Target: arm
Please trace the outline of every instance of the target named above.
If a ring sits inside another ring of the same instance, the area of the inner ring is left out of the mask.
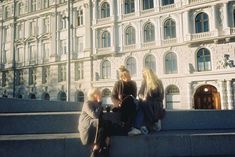
[[[83,109],[85,113],[86,111],[87,115],[88,115],[92,118],[94,119],[99,118],[99,117],[101,114],[102,110],[102,106],[99,104],[95,104],[98,102],[88,102],[84,104],[84,108]],[[97,106],[95,108],[95,105],[99,105]]]
[[[145,81],[142,81],[140,89],[138,93],[138,95],[139,99],[144,100],[145,99],[144,96],[145,85]]]
[[[118,107],[121,102],[121,100],[119,98],[119,92],[120,94],[119,89],[120,91],[119,86],[119,82],[116,82],[113,88],[113,90],[111,95],[111,99],[114,106],[114,107]]]

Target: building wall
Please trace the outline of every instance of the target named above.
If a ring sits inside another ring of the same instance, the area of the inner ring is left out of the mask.
[[[224,56],[229,54],[229,60],[235,60],[235,26],[234,15],[235,2],[228,0],[185,0],[175,0],[173,4],[165,5],[159,0],[153,0],[154,7],[149,9],[143,10],[144,1],[135,1],[134,12],[125,14],[125,0],[100,0],[96,1],[80,0],[75,0],[71,5],[70,24],[71,32],[71,101],[76,101],[78,91],[82,91],[86,96],[86,93],[91,86],[99,87],[103,90],[108,89],[111,91],[114,83],[118,78],[117,70],[120,65],[126,65],[129,57],[133,57],[136,61],[136,74],[131,78],[136,81],[139,89],[142,78],[142,70],[145,66],[145,58],[150,54],[154,56],[156,64],[156,68],[155,72],[162,81],[166,92],[171,85],[175,85],[179,89],[179,93],[171,97],[175,103],[168,109],[190,109],[194,107],[194,95],[197,89],[203,85],[212,85],[220,92],[222,109],[233,109],[235,96],[234,93],[235,80],[234,67],[226,64],[227,60]],[[7,93],[11,98],[13,95],[13,69],[23,69],[23,83],[15,87],[15,95],[23,94],[23,98],[28,98],[30,93],[34,93],[37,99],[43,99],[42,95],[46,92],[50,95],[50,100],[58,100],[58,94],[62,91],[67,92],[67,81],[59,81],[59,65],[67,63],[68,45],[68,17],[67,2],[53,0],[49,0],[50,7],[44,7],[43,1],[37,1],[37,7],[36,11],[29,11],[31,7],[30,3],[25,0],[16,2],[15,9],[20,2],[24,3],[22,15],[16,14],[16,25],[14,25],[13,10],[9,11],[11,13],[6,19],[5,14],[6,5],[14,9],[13,0],[1,2],[1,27],[0,31],[1,37],[1,73],[7,73],[7,82],[6,86],[0,86],[0,93]],[[199,71],[197,63],[197,52],[204,48],[210,51],[211,70],[207,71]],[[208,31],[197,33],[195,26],[195,19],[200,13],[204,13],[208,15],[209,22]],[[167,74],[165,68],[165,57],[169,52],[173,52],[176,56],[177,60],[177,72],[172,74]],[[164,23],[170,19],[175,22],[175,31],[176,37],[170,38],[164,38]],[[154,27],[154,40],[150,42],[144,42],[144,28],[147,23],[151,23]],[[131,25],[135,30],[135,44],[126,45],[126,29]],[[75,70],[78,62],[83,64],[83,76],[80,80],[75,80],[76,76]],[[34,84],[29,85],[29,68],[36,67],[36,80]],[[102,65],[107,60],[110,64],[110,76],[103,78]],[[103,38],[101,34],[107,31],[110,36],[110,45],[106,47],[102,47]],[[17,53],[17,48],[23,48],[22,54],[17,56],[22,56],[21,61],[16,62],[16,68],[13,63],[14,53]],[[46,84],[41,81],[44,76],[42,69],[45,65],[50,67],[48,80]],[[102,6],[108,3],[110,12],[108,17],[102,18]],[[49,44],[49,55],[45,59],[43,46],[45,43]],[[30,58],[30,46],[35,45],[35,61]],[[36,23],[34,35],[30,35],[30,24],[33,20]],[[82,9],[83,24],[78,25],[78,11]],[[17,38],[17,25],[22,24],[22,31],[21,38]],[[49,31],[45,32],[45,18],[49,19]],[[4,30],[7,27],[11,30],[5,39],[4,37]],[[5,50],[8,54],[6,63],[4,56]],[[166,95],[164,102],[167,108],[167,98],[170,97]],[[67,52],[63,54],[63,41]],[[81,50],[78,45],[82,46]]]

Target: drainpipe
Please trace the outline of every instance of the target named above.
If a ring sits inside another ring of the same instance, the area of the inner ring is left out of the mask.
[[[14,5],[13,10],[14,8],[13,23],[13,66],[12,64],[13,68],[13,98],[15,98],[16,94],[16,56],[15,51],[16,47],[15,43],[16,33],[16,0],[14,0]]]
[[[70,99],[70,92],[71,88],[70,87],[71,83],[71,79],[70,66],[70,57],[71,43],[70,45],[71,40],[70,37],[71,39],[70,28],[71,30],[70,25],[70,19],[71,21],[70,16],[70,5],[71,1],[69,0],[68,1],[68,47],[67,62],[67,100],[69,103]]]

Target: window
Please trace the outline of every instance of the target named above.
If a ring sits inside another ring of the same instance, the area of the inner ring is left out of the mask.
[[[101,7],[101,18],[105,18],[110,16],[110,8],[109,4],[110,3],[104,2]]]
[[[135,4],[134,0],[125,0],[125,14],[131,13],[135,12]]]
[[[162,0],[162,6],[167,5],[174,4],[174,0]]]
[[[155,36],[154,25],[151,23],[147,23],[144,27],[144,42],[150,42],[155,40]]]
[[[24,10],[24,6],[22,2],[20,2],[18,3],[17,12],[18,17],[19,16],[23,14]]]
[[[129,71],[131,75],[132,76],[136,76],[137,69],[136,68],[136,61],[134,57],[129,57],[126,62],[126,66]]]
[[[62,17],[61,22],[61,29],[66,29],[67,27],[67,18],[66,17]]]
[[[108,31],[104,31],[102,34],[102,43],[101,47],[103,48],[110,47],[110,33]]]
[[[23,70],[22,69],[20,70],[16,70],[16,85],[23,85],[24,84],[23,75]]]
[[[3,50],[2,61],[3,64],[6,64],[7,62],[7,57],[9,53],[9,51],[5,50]]]
[[[169,109],[173,109],[180,108],[180,92],[177,86],[173,85],[171,85],[167,87],[166,92],[166,108]]]
[[[233,27],[235,27],[235,7],[233,10]]]
[[[84,78],[84,71],[83,62],[77,62],[79,63],[75,63],[75,81],[76,81],[80,80]]]
[[[23,37],[23,25],[24,24],[20,23],[16,26],[16,39],[22,39]]]
[[[111,96],[111,91],[109,89],[105,88],[102,92],[102,103],[104,106],[109,105],[113,104],[112,103]]]
[[[105,60],[102,64],[102,69],[101,73],[102,75],[102,79],[107,79],[111,77],[111,63],[107,60]]]
[[[19,63],[23,63],[24,55],[24,48],[22,47],[18,47],[16,53],[16,62]]]
[[[32,21],[30,22],[29,23],[29,35],[33,35],[32,36],[36,34],[36,21]]]
[[[50,4],[49,5],[49,0],[43,0],[44,5],[43,3],[44,7],[44,8],[48,8]]]
[[[37,1],[35,0],[31,0],[31,11],[30,9],[31,12],[36,11],[37,3]]]
[[[154,56],[152,55],[148,55],[147,57],[146,55],[145,62],[145,67],[149,68],[150,69],[154,72],[156,71],[156,60]]]
[[[29,71],[29,85],[32,85],[36,83],[36,69],[34,68],[30,68]]]
[[[42,95],[42,100],[50,100],[50,95],[46,92],[45,91]]]
[[[5,17],[6,19],[10,17],[10,7],[6,6],[8,7],[5,7]]]
[[[197,65],[198,71],[210,71],[211,69],[211,58],[209,50],[205,48],[200,49],[197,53]]]
[[[125,39],[126,41],[125,40],[126,45],[136,44],[135,43],[135,29],[131,26],[130,26],[126,29],[125,34]]]
[[[43,61],[49,61],[50,45],[49,43],[43,43],[42,46],[42,57]]]
[[[58,99],[61,101],[66,101],[67,97],[66,93],[64,91],[60,91],[58,94]]]
[[[77,11],[77,25],[79,26],[83,25],[83,10],[81,9]]]
[[[171,52],[169,53],[165,56],[165,70],[166,74],[173,74],[178,72],[177,67],[177,57],[175,53]]]
[[[164,39],[176,38],[176,29],[175,22],[171,19],[169,19],[165,21],[164,26]]]
[[[2,72],[2,87],[5,87],[7,83],[7,72]]]
[[[143,10],[150,9],[154,7],[154,5],[153,0],[144,0],[142,1],[143,3]]]
[[[47,17],[43,19],[43,33],[47,33],[50,32],[50,25],[49,18]]]
[[[50,74],[50,67],[49,66],[46,66],[42,67],[42,84],[44,84],[48,83]]]
[[[196,16],[195,21],[196,34],[197,33],[208,32],[209,30],[209,19],[207,14],[203,12],[201,13],[200,13]]]
[[[82,91],[78,91],[77,94],[77,102],[82,103],[84,102],[84,93]]]
[[[61,50],[61,55],[66,55],[67,53],[67,40],[61,40],[60,43],[61,43],[60,47],[61,45],[61,49],[60,52]]]
[[[83,37],[77,37],[77,41],[78,45],[77,43],[78,49],[77,47],[78,51],[78,55],[82,53],[84,48],[84,44]]]
[[[66,81],[66,64],[60,64],[62,65],[58,65],[58,82],[61,82]]]
[[[34,45],[30,45],[29,48],[29,61],[33,63],[36,59],[36,46]]]

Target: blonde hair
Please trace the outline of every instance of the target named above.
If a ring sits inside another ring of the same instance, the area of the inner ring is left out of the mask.
[[[96,88],[95,87],[91,88],[88,92],[88,101],[94,101],[95,100],[95,96],[94,98],[95,94],[101,94],[101,92],[99,88]]]
[[[127,67],[123,66],[125,65],[121,65],[119,68],[120,79],[125,80],[131,80],[131,76],[129,70],[125,68]]]
[[[146,82],[147,90],[150,91],[148,90],[153,90],[159,87],[160,85],[160,81],[157,76],[152,70],[148,68],[144,68],[143,72],[143,76]]]

